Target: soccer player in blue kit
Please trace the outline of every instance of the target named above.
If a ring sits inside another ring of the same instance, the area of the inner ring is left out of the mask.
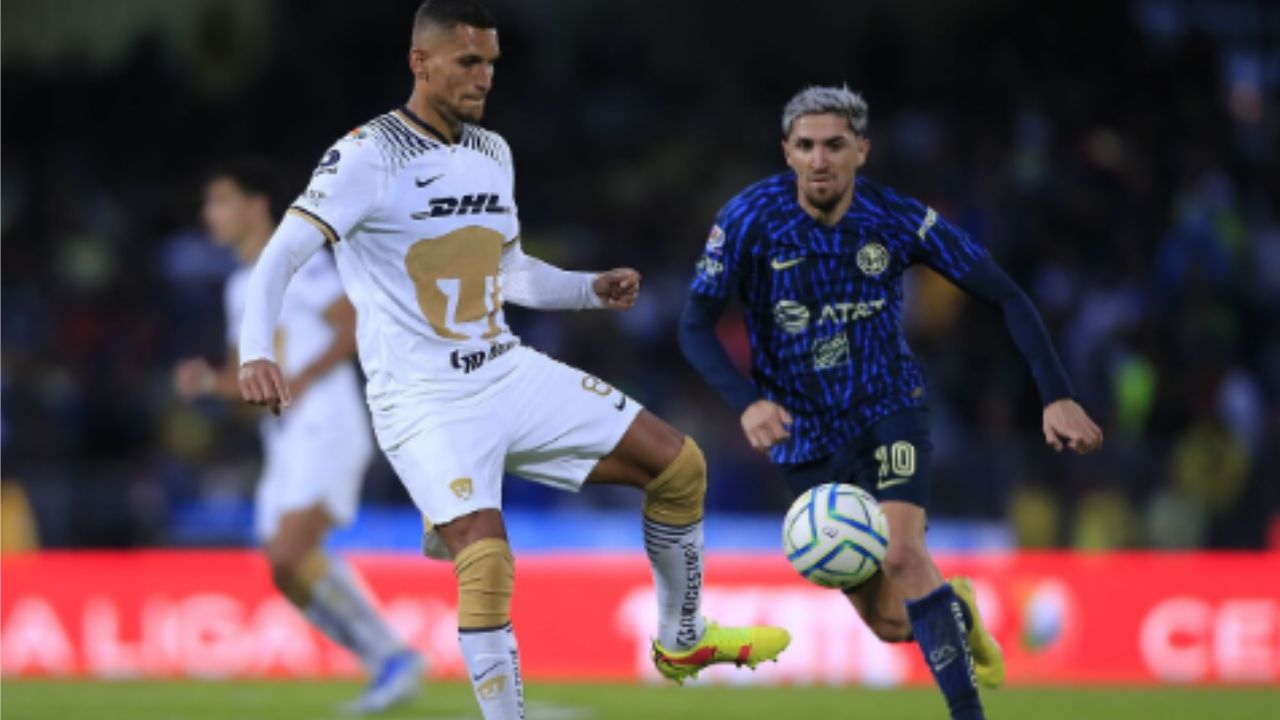
[[[753,448],[767,452],[795,495],[821,483],[842,482],[867,486],[879,498],[891,529],[881,573],[845,594],[872,631],[885,642],[917,641],[955,720],[984,718],[977,686],[998,687],[1004,680],[1001,650],[981,623],[971,583],[963,577],[946,582],[927,552],[925,538],[930,452],[924,375],[905,342],[901,323],[902,273],[919,262],[1000,309],[1013,339],[1030,366],[1043,402],[1043,433],[1049,446],[1087,454],[1102,444],[1102,431],[1073,399],[1071,387],[1034,306],[977,242],[929,208],[857,174],[869,152],[867,103],[845,87],[810,87],[795,95],[784,108],[782,148],[791,170],[754,183],[721,209],[703,252],[680,323],[679,340],[685,356],[741,416],[742,427]],[[744,306],[752,358],[752,381],[739,375],[713,332],[718,319],[734,294]]]

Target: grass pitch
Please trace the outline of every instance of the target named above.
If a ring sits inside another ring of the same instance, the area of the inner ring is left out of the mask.
[[[525,688],[529,720],[712,720],[717,718],[785,720],[855,718],[874,720],[930,720],[948,717],[939,693],[930,689],[694,687],[533,683]],[[120,682],[4,681],[0,688],[0,716],[5,720],[334,720],[348,717],[339,706],[357,695],[359,685],[339,682]],[[1239,689],[1176,688],[1170,689],[1111,689],[1013,688],[983,694],[991,720],[1140,720],[1156,718],[1183,720],[1261,720],[1280,717],[1280,687]],[[471,720],[480,718],[469,686],[459,683],[432,683],[414,703],[377,717],[387,720]]]

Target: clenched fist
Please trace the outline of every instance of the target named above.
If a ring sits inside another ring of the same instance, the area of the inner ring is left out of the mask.
[[[279,415],[283,407],[287,407],[291,401],[291,394],[279,368],[275,362],[265,359],[257,359],[242,364],[238,376],[242,396],[249,403],[270,408],[273,414]]]
[[[790,437],[789,428],[792,422],[792,417],[783,407],[768,400],[758,400],[747,408],[741,416],[741,423],[745,434],[753,449],[763,452],[782,440]]]
[[[1059,451],[1066,447],[1081,455],[1101,447],[1103,440],[1102,430],[1091,420],[1087,414],[1074,400],[1060,399],[1046,406],[1043,413],[1043,431],[1047,444]]]
[[[597,275],[593,281],[593,290],[602,301],[605,308],[623,310],[632,308],[636,302],[640,287],[641,276],[636,270],[629,268],[618,268]]]

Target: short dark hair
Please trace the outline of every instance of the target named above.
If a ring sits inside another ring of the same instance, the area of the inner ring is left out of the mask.
[[[475,0],[424,0],[415,13],[414,30],[415,34],[429,24],[438,25],[450,30],[459,24],[487,30],[496,28],[496,21],[487,8]]]
[[[284,214],[288,202],[282,177],[273,165],[260,157],[242,156],[230,159],[218,165],[208,174],[206,184],[218,180],[224,179],[232,181],[244,194],[252,196],[263,196],[267,198],[272,219],[277,220]]]

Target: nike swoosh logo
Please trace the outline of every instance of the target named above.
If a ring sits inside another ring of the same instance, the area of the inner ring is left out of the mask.
[[[473,682],[477,682],[483,679],[487,675],[500,667],[501,663],[500,662],[494,664],[488,668],[481,672],[472,676]]]
[[[422,188],[427,186],[439,179],[444,174],[440,174],[425,180],[415,178],[416,184],[418,188]]]
[[[621,411],[623,410],[626,404],[627,398],[624,394],[618,403],[614,406],[616,410]]]
[[[887,478],[877,482],[876,489],[881,491],[899,485],[909,482],[909,478]]]
[[[801,257],[787,260],[771,259],[771,266],[773,270],[780,271],[797,265],[805,260],[805,257]]]

